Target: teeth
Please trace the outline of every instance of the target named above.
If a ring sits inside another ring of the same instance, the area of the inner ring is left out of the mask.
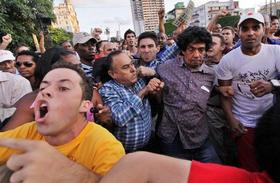
[[[43,103],[39,106],[42,107],[46,107],[48,105],[45,103]]]

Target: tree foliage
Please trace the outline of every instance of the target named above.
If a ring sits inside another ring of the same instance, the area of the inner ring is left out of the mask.
[[[234,27],[235,25],[236,24],[237,24],[240,18],[240,16],[227,16],[220,18],[218,21],[218,22],[222,27],[226,26],[230,26]]]
[[[173,23],[174,19],[170,19],[169,21],[168,19],[164,25],[165,27],[165,33],[169,36],[171,36],[173,32],[176,28],[177,27],[173,25]]]
[[[38,17],[48,17],[54,20],[53,7],[53,0],[0,0],[0,31],[3,35],[3,33],[7,33],[11,34],[13,39],[11,46],[12,48],[18,43],[25,43],[33,47],[32,32],[38,35],[41,29],[41,25]]]
[[[50,35],[53,43],[56,44],[60,44],[62,41],[69,40],[71,41],[73,36],[73,34],[69,32],[66,32],[64,29],[60,28],[50,28]]]

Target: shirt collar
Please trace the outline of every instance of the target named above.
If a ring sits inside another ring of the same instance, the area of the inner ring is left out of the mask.
[[[180,67],[184,67],[190,70],[190,72],[194,72],[192,73],[196,72],[207,73],[213,73],[213,69],[205,64],[204,62],[199,68],[195,69],[188,68],[185,62],[183,57],[178,57],[178,63]]]

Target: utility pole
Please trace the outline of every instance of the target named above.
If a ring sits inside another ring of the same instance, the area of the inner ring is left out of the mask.
[[[270,0],[270,16],[272,16],[272,0]]]

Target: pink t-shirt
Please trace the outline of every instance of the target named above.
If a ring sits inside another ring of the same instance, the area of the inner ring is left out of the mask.
[[[189,176],[188,183],[274,183],[274,181],[270,178],[268,174],[264,172],[250,172],[239,168],[209,163],[201,163],[196,161],[192,161],[191,168]]]

